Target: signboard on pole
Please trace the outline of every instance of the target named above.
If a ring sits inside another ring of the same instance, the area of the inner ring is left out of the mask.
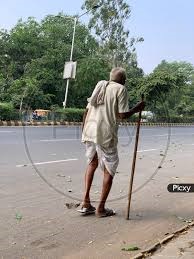
[[[75,79],[76,75],[76,72],[77,62],[69,61],[70,62],[65,62],[63,77],[63,79]]]

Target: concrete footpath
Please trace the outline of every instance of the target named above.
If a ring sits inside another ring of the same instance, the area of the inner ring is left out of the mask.
[[[180,259],[194,259],[194,226],[187,231],[184,232],[176,238],[174,239],[165,246],[163,247],[150,257],[152,259]]]

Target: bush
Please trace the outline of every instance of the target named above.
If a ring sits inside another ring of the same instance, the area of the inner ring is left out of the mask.
[[[68,108],[64,109],[57,109],[54,114],[55,118],[53,119],[52,117],[52,120],[61,121],[78,122],[82,122],[83,118],[83,116],[85,109],[71,108]],[[138,114],[134,114],[134,115],[130,117],[127,121],[133,122],[137,122],[138,118]],[[142,116],[143,119],[146,116]]]
[[[54,113],[52,117],[53,117],[52,120],[61,121],[78,122],[82,122],[83,118],[84,111],[85,111],[84,109],[70,108],[63,109],[61,108],[62,109],[57,109]]]
[[[18,120],[19,118],[19,112],[15,110],[12,103],[0,103],[0,120],[8,121],[11,120]]]

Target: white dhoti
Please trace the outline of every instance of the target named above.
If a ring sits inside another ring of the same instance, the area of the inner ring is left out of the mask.
[[[104,171],[105,167],[109,173],[113,178],[115,174],[119,163],[119,160],[117,147],[110,148],[106,148],[92,142],[86,142],[86,152],[87,162],[89,165],[92,161],[96,153],[97,153],[99,163],[102,170]]]

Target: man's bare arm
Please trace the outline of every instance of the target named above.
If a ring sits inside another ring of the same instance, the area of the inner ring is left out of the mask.
[[[141,111],[145,108],[145,102],[143,101],[141,102],[140,102],[134,107],[127,112],[125,113],[120,113],[118,114],[119,118],[124,119],[126,119],[130,117],[134,114]]]

